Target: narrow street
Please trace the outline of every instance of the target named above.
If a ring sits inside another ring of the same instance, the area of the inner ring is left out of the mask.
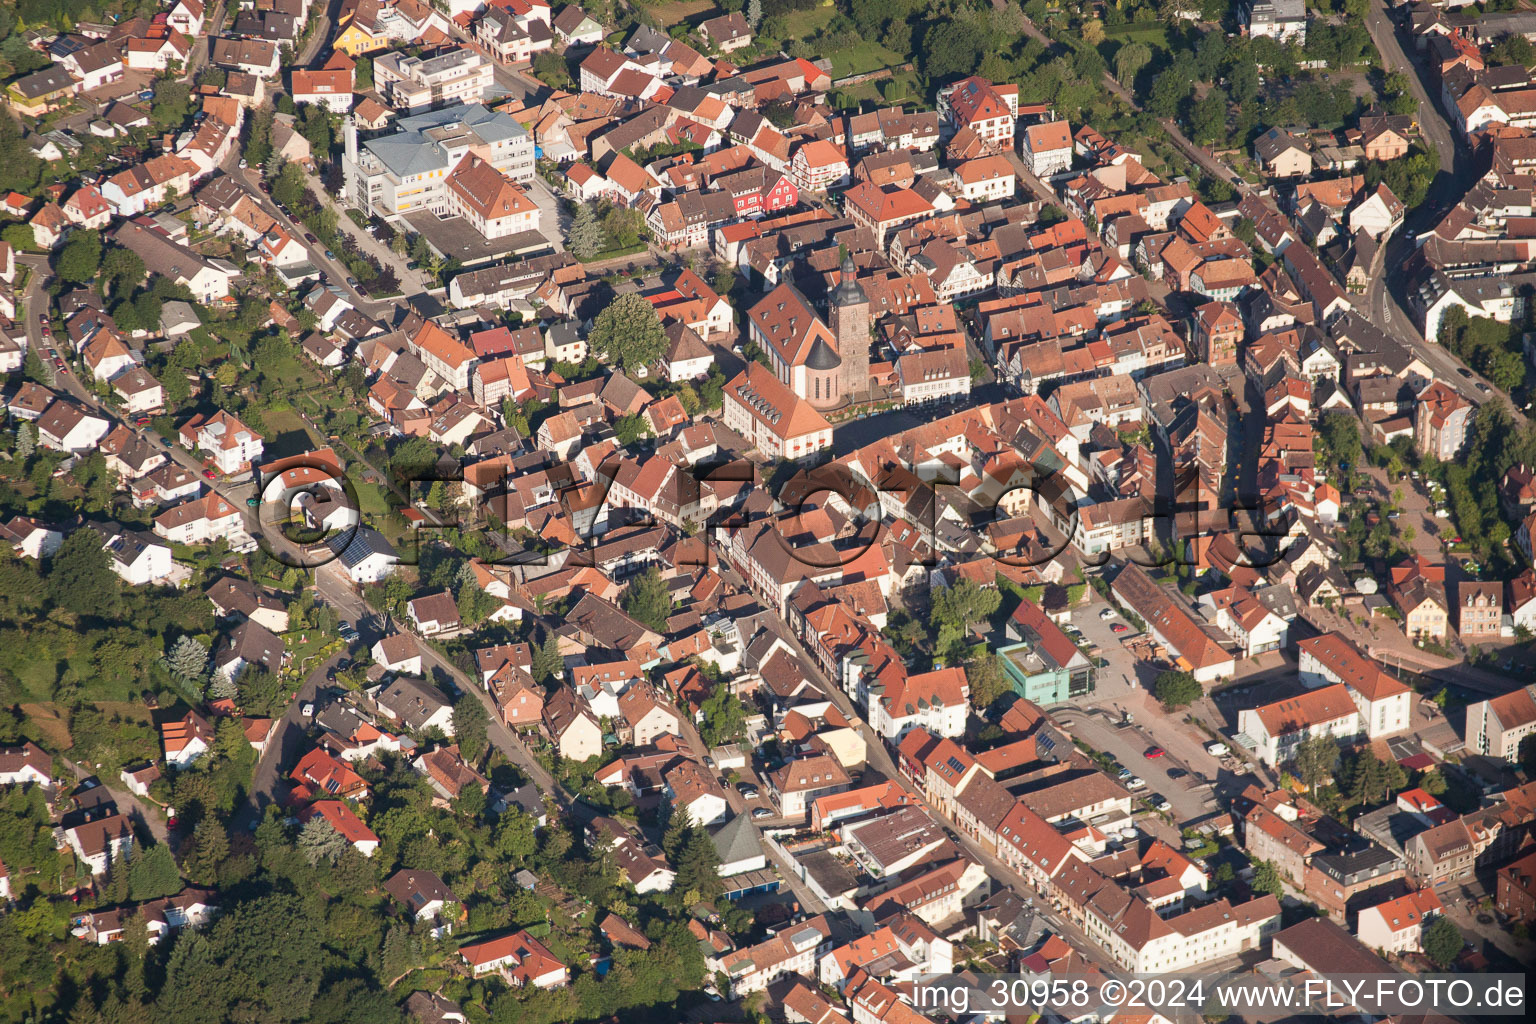
[[[261,209],[276,220],[294,239],[304,246],[312,263],[326,273],[326,283],[343,291],[349,301],[362,313],[374,319],[392,323],[392,313],[399,308],[393,300],[376,301],[367,297],[347,282],[351,271],[339,260],[326,258],[326,248],[321,243],[308,241],[309,230],[295,220],[263,191],[259,187],[262,172],[257,168],[235,169],[224,168],[239,181]],[[348,220],[344,214],[338,214],[340,222]]]
[[[1435,96],[1418,67],[1404,50],[1397,30],[1387,10],[1386,0],[1370,0],[1366,15],[1367,28],[1387,70],[1404,74],[1409,80],[1413,94],[1418,104],[1418,120],[1421,133],[1436,150],[1441,170],[1445,174],[1454,174],[1461,147],[1458,143],[1458,138],[1440,112]]]

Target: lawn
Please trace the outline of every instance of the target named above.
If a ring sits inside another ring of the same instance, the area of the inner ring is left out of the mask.
[[[879,106],[910,104],[921,100],[923,91],[916,72],[906,71],[895,73],[889,78],[865,82],[839,90],[842,95],[855,102],[866,102]]]
[[[672,0],[664,3],[648,3],[642,2],[637,5],[648,11],[666,28],[684,21],[693,22],[696,17],[711,12],[718,13],[713,0]]]
[[[834,79],[895,66],[903,63],[902,57],[875,41],[864,41],[854,46],[831,51],[826,55],[832,62]]]
[[[388,516],[391,510],[384,488],[378,484],[368,483],[354,478],[352,482],[355,487],[359,509],[362,515],[376,522]]]
[[[1106,31],[1106,39],[1122,45],[1134,41],[1138,41],[1165,52],[1169,50],[1166,26],[1159,24],[1132,24]]]
[[[340,643],[337,638],[317,630],[313,630],[306,632],[301,631],[289,632],[283,636],[290,655],[288,670],[297,675],[303,675],[313,668],[316,660],[328,655],[328,649]]]
[[[290,408],[262,410],[262,419],[270,437],[264,446],[264,456],[269,459],[283,458],[313,450],[318,446],[318,441],[300,416]]]
[[[36,738],[49,745],[50,749],[67,750],[73,746],[73,740],[65,723],[53,703],[26,703],[19,706],[21,710],[38,734]]]

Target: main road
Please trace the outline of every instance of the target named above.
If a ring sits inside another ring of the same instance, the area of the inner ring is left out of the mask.
[[[1440,168],[1423,203],[1410,212],[1401,226],[1379,250],[1371,270],[1364,312],[1373,323],[1422,359],[1439,379],[1478,406],[1501,394],[1433,339],[1424,338],[1405,309],[1407,277],[1400,272],[1418,249],[1417,236],[1432,229],[1441,216],[1459,201],[1473,179],[1472,155],[1461,134],[1451,125],[1438,104],[1438,89],[1427,67],[1404,46],[1406,35],[1401,25],[1395,25],[1384,0],[1371,0],[1366,15],[1367,28],[1387,70],[1404,75],[1417,104],[1417,120],[1421,137],[1434,148]]]

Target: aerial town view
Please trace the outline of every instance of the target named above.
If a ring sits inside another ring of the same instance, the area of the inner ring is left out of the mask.
[[[0,1024],[1282,1024],[1427,1024],[1523,1017],[1536,913],[1536,0],[0,0]]]

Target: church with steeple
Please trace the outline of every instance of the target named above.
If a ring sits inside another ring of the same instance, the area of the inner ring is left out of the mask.
[[[828,298],[825,318],[792,283],[782,283],[748,311],[749,337],[767,354],[776,377],[795,394],[820,410],[829,410],[867,397],[871,390],[870,367],[871,327],[870,299],[857,282],[857,270],[850,254],[844,256],[837,285]]]

